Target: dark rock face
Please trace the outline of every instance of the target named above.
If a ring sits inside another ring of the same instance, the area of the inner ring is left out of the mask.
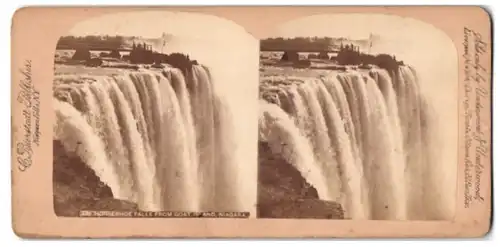
[[[53,148],[54,165],[53,174],[53,192],[54,208],[56,216],[61,216],[78,217],[80,210],[102,210],[125,211],[137,211],[137,206],[133,203],[126,201],[114,199],[110,188],[99,180],[93,171],[88,167],[78,158],[68,156],[63,147],[59,141],[53,141]]]
[[[318,199],[318,194],[315,188],[311,187],[302,177],[300,173],[291,165],[278,156],[272,154],[269,150],[267,143],[259,142],[259,172],[258,195],[258,204],[257,213],[258,217],[267,218],[300,218],[343,219],[343,211],[340,205],[335,202],[325,201]]]

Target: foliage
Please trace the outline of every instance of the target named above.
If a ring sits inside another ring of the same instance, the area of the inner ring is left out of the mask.
[[[172,53],[167,55],[161,54],[159,61],[160,62],[169,64],[174,67],[179,69],[185,73],[186,72],[191,70],[193,65],[198,63],[196,62],[198,61],[191,61],[188,55],[180,53]]]
[[[346,45],[346,47],[342,46],[340,51],[336,59],[340,65],[375,65],[381,68],[385,69],[390,73],[397,71],[399,65],[405,64],[401,61],[398,61],[395,56],[392,56],[388,54],[382,54],[374,55],[362,53],[353,46]]]

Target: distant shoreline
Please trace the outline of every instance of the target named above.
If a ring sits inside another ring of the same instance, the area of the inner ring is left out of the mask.
[[[95,46],[97,47],[87,46],[88,49],[92,51],[111,51],[116,50],[120,52],[129,52],[133,50],[130,48],[119,48],[105,47]],[[58,50],[75,50],[79,49],[79,47],[65,46],[57,46],[56,48],[56,52]]]

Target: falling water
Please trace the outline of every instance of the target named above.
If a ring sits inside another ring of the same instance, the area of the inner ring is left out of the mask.
[[[417,219],[442,219],[447,216],[439,215],[439,207],[448,208],[449,202],[442,201],[442,207],[430,201],[437,199],[430,195],[437,185],[437,181],[423,180],[432,178],[436,180],[439,164],[435,164],[428,153],[428,146],[432,137],[429,128],[431,119],[425,103],[425,99],[420,93],[415,72],[409,67],[402,66],[392,75],[381,69],[374,69],[368,72],[350,71],[343,73],[333,73],[325,77],[304,79],[302,83],[285,83],[272,86],[276,97],[269,96],[265,99],[279,99],[261,102],[260,139],[267,142],[271,148],[271,152],[279,154],[299,171],[308,182],[318,190],[319,198],[323,200],[333,200],[342,204],[347,218],[358,219],[390,219],[394,220]]]
[[[77,76],[69,75],[56,75],[53,101],[56,117],[53,136],[63,144],[65,151],[81,158],[111,190],[115,198],[135,202],[141,210],[216,211],[250,211],[254,206],[249,204],[240,186],[235,154],[231,149],[238,133],[232,130],[232,120],[224,97],[213,92],[217,84],[210,76],[207,69],[201,66],[193,66],[192,70],[185,73],[170,67],[161,72],[155,71],[128,72],[121,75],[100,76],[96,75]]]

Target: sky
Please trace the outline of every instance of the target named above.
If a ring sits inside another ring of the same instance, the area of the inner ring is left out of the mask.
[[[404,18],[396,15],[374,14],[326,14],[322,15],[316,15],[293,20],[279,26],[278,30],[274,36],[290,37],[305,36],[317,36],[340,37],[345,37],[351,39],[367,39],[371,33],[382,36],[386,39],[404,39],[408,37],[414,36],[415,32],[421,32],[422,25],[414,25],[419,21],[409,18]]]
[[[107,35],[134,36],[149,39],[155,39],[162,38],[163,34],[167,34],[166,46],[163,48],[157,47],[153,47],[154,50],[161,51],[166,53],[179,52],[189,54],[191,58],[196,60],[204,65],[221,67],[228,61],[237,60],[241,60],[242,53],[250,53],[255,56],[257,62],[258,56],[252,48],[258,49],[258,40],[253,37],[241,26],[229,20],[212,15],[207,14],[171,11],[134,11],[106,14],[84,20],[75,24],[66,35],[82,36],[91,35]],[[232,53],[228,53],[227,50],[232,50]],[[243,51],[236,53],[234,51]]]
[[[240,33],[245,33],[244,29],[240,26],[231,21],[211,15],[183,12],[161,11],[140,11],[138,12],[126,12],[104,15],[88,19],[78,23],[69,31],[69,35],[81,36],[90,35],[111,35],[134,36],[141,36],[145,38],[157,38],[161,37],[163,33],[173,34],[177,36],[188,37],[203,39],[215,39],[226,36],[230,32],[236,32],[235,36]]]

